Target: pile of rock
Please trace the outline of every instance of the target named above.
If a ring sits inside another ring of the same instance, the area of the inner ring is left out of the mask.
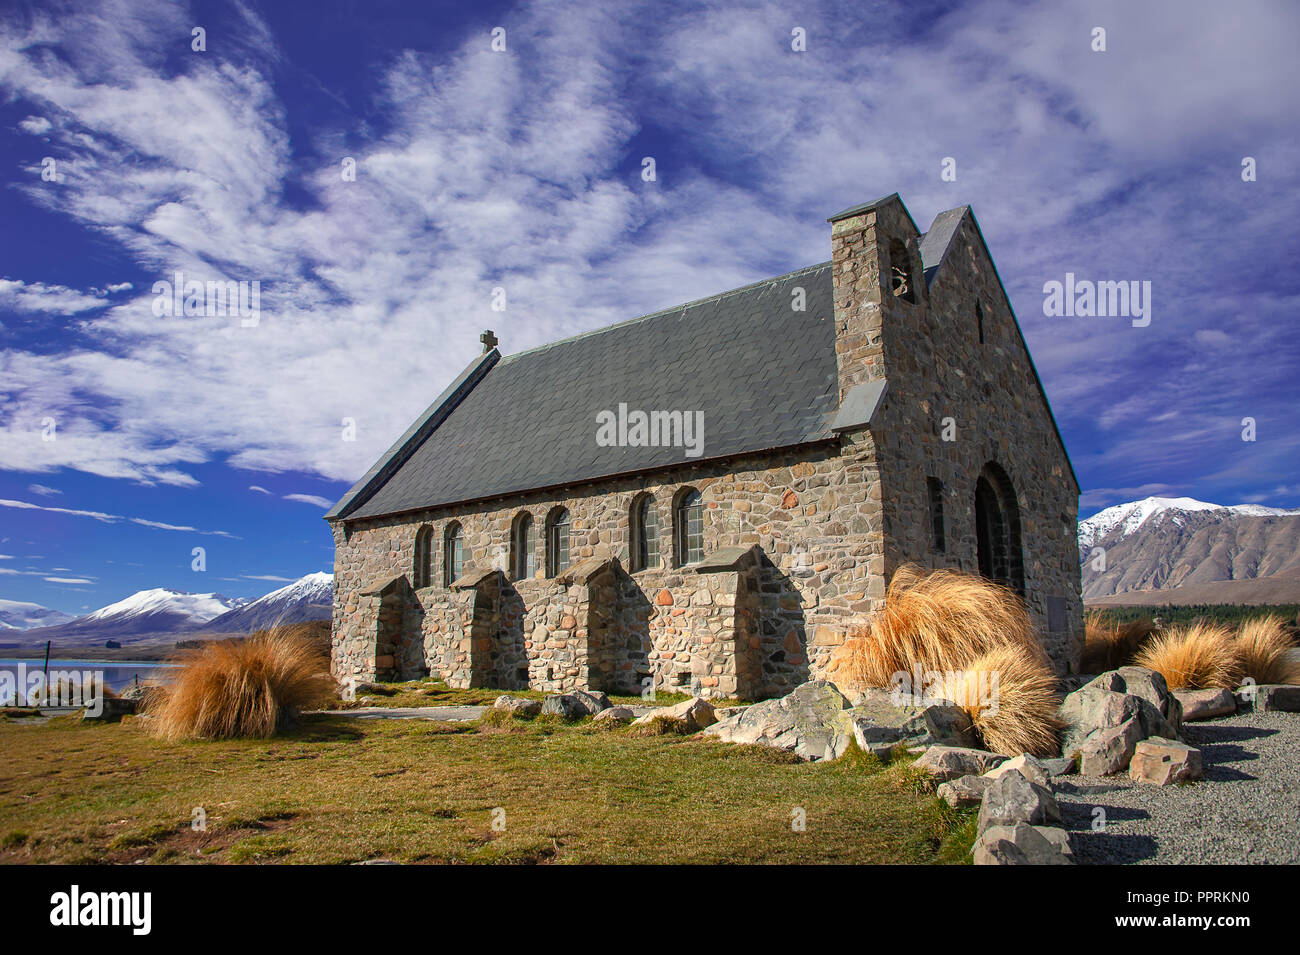
[[[814,681],[801,685],[785,697],[753,704],[707,728],[706,734],[727,742],[762,745],[789,751],[808,761],[836,760],[854,744],[886,761],[897,747],[913,748],[943,744],[970,747],[976,742],[969,716],[961,708],[946,702],[913,705],[896,701],[889,690],[869,690],[853,705],[835,685],[826,681]]]
[[[1068,835],[1062,827],[1061,813],[1052,786],[1052,766],[1027,753],[1005,761],[978,778],[984,781],[977,826],[977,839],[973,849],[973,862],[978,865],[1009,865],[1024,864],[1069,865],[1075,862]]]
[[[503,694],[496,699],[492,711],[518,717],[535,717],[541,715],[555,715],[568,722],[590,716],[595,716],[611,708],[608,696],[599,691],[576,690],[571,693],[546,695],[542,701]]]
[[[1154,738],[1178,741],[1183,714],[1181,702],[1168,689],[1164,679],[1158,672],[1141,667],[1129,666],[1102,674],[1066,697],[1059,710],[1064,725],[1062,753],[1077,760],[1080,773],[1091,776],[1109,775],[1127,770],[1140,742]]]

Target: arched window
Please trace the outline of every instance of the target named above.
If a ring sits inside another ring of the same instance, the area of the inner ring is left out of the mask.
[[[532,579],[536,573],[536,554],[534,521],[530,513],[524,512],[516,517],[512,535],[511,573],[515,580]]]
[[[462,576],[463,566],[463,529],[459,522],[454,522],[447,527],[444,536],[444,549],[443,578],[444,586],[450,587],[452,583]]]
[[[984,344],[985,340],[984,319],[984,312],[981,303],[976,301],[975,306],[978,340],[979,344]]]
[[[688,488],[679,493],[675,513],[676,554],[678,566],[683,566],[700,561],[704,558],[703,535],[703,508],[701,494],[693,488]]]
[[[891,277],[891,288],[893,295],[910,303],[916,303],[916,297],[910,259],[905,245],[898,238],[890,241],[889,254]]]
[[[652,494],[644,493],[634,499],[630,517],[630,555],[633,572],[658,568],[660,563],[658,512]]]
[[[429,525],[423,525],[417,532],[415,539],[414,556],[412,572],[412,583],[414,588],[418,589],[430,586],[432,579],[432,566],[433,562],[432,545],[433,530]]]
[[[1017,592],[1023,597],[1025,591],[1019,507],[1015,492],[1005,471],[995,463],[989,462],[976,482],[975,505],[978,563],[980,574]]]
[[[570,516],[568,510],[563,508],[555,508],[547,518],[547,576],[554,577],[566,569],[570,562]]]

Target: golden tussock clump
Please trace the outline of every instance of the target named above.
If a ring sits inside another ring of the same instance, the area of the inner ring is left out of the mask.
[[[1170,628],[1155,636],[1137,655],[1135,664],[1160,672],[1170,689],[1234,688],[1238,683],[1239,665],[1232,632],[1225,626],[1199,621],[1189,626]]]
[[[898,569],[887,588],[884,607],[874,615],[868,628],[853,635],[832,657],[827,677],[851,693],[870,687],[891,687],[899,674],[951,673],[949,694],[962,697],[955,701],[969,712],[985,744],[1003,753],[1044,755],[1056,752],[1057,708],[1056,681],[1049,662],[1036,637],[1023,601],[1013,592],[979,576],[946,570],[925,573],[911,565]],[[995,682],[995,707],[978,690]]]
[[[1153,621],[1147,618],[1122,624],[1110,622],[1103,612],[1092,610],[1085,615],[1085,643],[1081,664],[1081,672],[1090,674],[1105,672],[1132,663],[1140,650],[1159,631]]]
[[[1294,645],[1282,619],[1274,614],[1246,621],[1241,627],[1233,644],[1238,664],[1238,675],[1240,679],[1251,678],[1258,684],[1300,684],[1300,664],[1290,652]]]
[[[330,674],[328,656],[322,652],[320,641],[310,628],[277,626],[242,639],[214,641],[178,656],[183,666],[173,683],[150,699],[145,709],[154,717],[154,731],[165,739],[198,738],[214,739],[270,737],[291,723],[301,710],[322,704],[337,694]]]
[[[1054,756],[1059,754],[1058,731],[1063,725],[1057,716],[1060,704],[1055,675],[1041,659],[1026,653],[1020,646],[1004,645],[987,651],[968,663],[964,669],[965,681],[955,694],[955,700],[971,717],[975,730],[990,751],[1007,754],[1027,753],[1038,756]]]

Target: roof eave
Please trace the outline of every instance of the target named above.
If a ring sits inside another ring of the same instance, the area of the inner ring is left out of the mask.
[[[368,500],[453,411],[501,358],[500,352],[494,348],[475,358],[410,427],[366,473],[323,517],[328,521],[346,519],[348,513]]]

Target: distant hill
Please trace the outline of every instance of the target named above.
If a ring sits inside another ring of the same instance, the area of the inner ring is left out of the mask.
[[[281,623],[291,623],[329,619],[332,615],[333,590],[331,573],[320,572],[307,575],[288,585],[209,621],[199,629],[205,631],[218,633],[246,633]]]
[[[7,631],[21,631],[39,627],[47,627],[62,624],[74,619],[71,615],[33,603],[0,599],[0,638],[4,637]]]
[[[1274,604],[1300,602],[1300,511],[1252,505],[1222,506],[1185,498],[1152,498],[1108,508],[1079,524],[1078,539],[1083,578],[1083,596],[1088,605],[1178,605],[1210,603]],[[1105,571],[1093,568],[1092,551],[1099,547],[1105,550]]]
[[[43,645],[47,639],[65,647],[102,647],[110,638],[125,645],[188,638],[206,639],[220,634],[245,633],[281,622],[292,623],[329,619],[332,614],[332,574],[315,572],[250,602],[213,593],[191,594],[160,588],[142,591],[76,619],[60,613],[63,620],[54,625],[22,629],[0,629],[0,640],[21,647]],[[45,610],[37,605],[4,602],[18,607]],[[31,618],[35,611],[16,611],[22,620]]]
[[[193,594],[158,588],[138,592],[86,615],[55,626],[36,628],[12,634],[26,644],[51,640],[61,644],[101,645],[109,639],[129,640],[162,634],[187,632],[244,603],[215,593]]]

